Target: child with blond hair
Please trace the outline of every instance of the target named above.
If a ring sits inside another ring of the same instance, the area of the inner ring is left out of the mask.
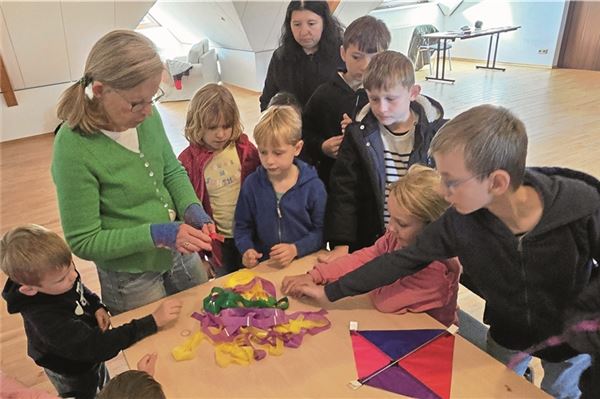
[[[326,197],[325,188],[314,169],[302,161],[295,158],[300,152],[303,144],[301,137],[301,117],[292,106],[271,106],[262,115],[254,131],[254,137],[258,146],[261,165],[243,184],[236,209],[234,236],[237,247],[243,255],[242,260],[245,267],[254,267],[262,260],[270,259],[273,264],[280,267],[286,266],[294,259],[318,250],[322,247],[322,234]]]
[[[344,297],[368,292],[418,272],[433,260],[459,256],[464,271],[486,302],[486,321],[490,326],[487,338],[487,352],[506,365],[519,352],[562,332],[583,290],[588,290],[596,260],[600,259],[600,182],[591,176],[564,168],[526,168],[528,138],[525,125],[507,108],[491,105],[480,105],[463,112],[444,125],[433,139],[429,150],[441,175],[441,186],[444,198],[453,205],[436,221],[425,227],[414,243],[404,248],[376,258],[324,287],[306,284],[298,288],[305,295],[323,300],[335,301]],[[589,355],[579,353],[569,345],[563,344],[535,351],[532,355],[541,358],[544,375],[540,387],[555,398],[578,398],[581,394],[578,385],[579,376],[592,363]],[[520,375],[524,373],[533,356],[526,356],[510,366]]]
[[[104,362],[114,357],[122,350],[147,337],[177,318],[181,310],[181,301],[174,299],[166,300],[151,314],[115,328],[110,328],[110,317],[105,306],[98,297],[84,286],[74,264],[70,250],[65,241],[56,234],[39,225],[26,225],[12,229],[6,233],[0,242],[0,268],[8,277],[2,295],[7,304],[8,314],[21,313],[28,342],[28,354],[45,372],[61,397],[94,398],[110,378]]]
[[[238,108],[232,94],[226,87],[216,84],[208,84],[196,92],[190,103],[186,117],[185,136],[191,144],[178,156],[187,172],[198,197],[202,203],[204,210],[214,219],[217,232],[225,237],[223,243],[213,240],[211,263],[216,276],[221,276],[237,270],[241,267],[241,256],[236,247],[233,238],[233,216],[241,186],[248,175],[253,172],[259,164],[257,149],[243,132]]]
[[[437,190],[440,183],[440,175],[434,170],[422,165],[413,165],[404,176],[391,186],[388,202],[391,217],[385,234],[371,246],[336,259],[330,263],[317,263],[311,271],[302,275],[285,277],[282,284],[282,292],[293,295],[298,293],[297,288],[304,283],[311,282],[318,284],[327,284],[360,267],[367,262],[379,256],[405,247],[413,242],[424,227],[438,218],[447,208],[448,204]],[[391,284],[376,289],[370,292],[370,297],[374,305],[379,311],[387,313],[425,312],[447,326],[457,321],[457,305],[458,283],[461,268],[457,257],[445,260],[434,261],[417,273],[397,280]]]

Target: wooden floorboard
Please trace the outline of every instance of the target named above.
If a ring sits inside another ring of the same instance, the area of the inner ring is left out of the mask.
[[[453,61],[453,70],[447,75],[457,80],[453,85],[424,81],[428,68],[418,72],[417,77],[423,93],[436,99],[444,106],[446,117],[451,117],[472,106],[484,103],[492,103],[510,107],[526,124],[530,136],[528,165],[558,165],[580,169],[600,178],[600,72],[550,69],[508,65],[506,72],[477,70],[474,63]],[[49,170],[54,135],[48,134],[0,144],[0,234],[22,223],[37,223],[61,233],[54,188]],[[42,371],[26,356],[26,342],[20,316],[7,314],[5,302],[0,300],[0,369],[29,386],[40,387],[52,392],[53,388]],[[174,150],[179,153],[187,144],[182,134],[187,106],[185,102],[159,104],[159,109]],[[259,117],[258,94],[232,87],[247,132],[251,132]],[[462,289],[458,299],[463,309],[480,319],[483,307],[480,299]],[[92,290],[100,291],[94,267],[90,262],[77,260],[77,265],[86,283]],[[128,368],[121,356],[110,362],[109,367],[113,375]],[[1,276],[0,283],[4,284],[5,279]],[[537,372],[538,380],[542,373]]]

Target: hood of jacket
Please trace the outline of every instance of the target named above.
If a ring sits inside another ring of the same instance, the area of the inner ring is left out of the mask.
[[[294,188],[299,187],[311,181],[311,180],[318,179],[318,176],[315,168],[312,166],[299,159],[295,158],[293,162],[298,167],[299,171],[299,175],[296,183]],[[266,169],[263,167],[259,167],[255,170],[259,179],[259,182],[262,186],[272,188],[272,185],[268,177]]]
[[[26,313],[32,311],[38,312],[41,309],[47,309],[55,307],[64,309],[67,306],[72,307],[74,311],[77,306],[77,300],[80,299],[80,294],[76,292],[77,286],[81,280],[79,275],[72,288],[68,291],[62,294],[56,295],[50,295],[42,293],[38,293],[32,296],[26,295],[20,292],[19,289],[22,285],[8,279],[3,289],[2,296],[5,300],[7,304],[7,310],[9,314]]]

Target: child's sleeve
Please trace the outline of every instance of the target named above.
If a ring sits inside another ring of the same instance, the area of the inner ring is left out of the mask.
[[[95,293],[90,290],[84,285],[82,284],[83,289],[85,298],[88,300],[90,306],[93,313],[95,313],[98,309],[103,308],[107,310],[108,312],[108,308],[103,304],[101,300]]]
[[[565,326],[568,328],[584,320],[596,320],[600,321],[600,278],[596,277],[581,293],[572,307],[565,312],[566,319]],[[600,331],[580,332],[576,332],[569,330],[566,335],[568,344],[577,350],[583,353],[587,353],[600,354]]]
[[[323,247],[323,229],[325,210],[327,198],[327,194],[323,182],[319,179],[314,179],[311,185],[311,192],[308,197],[310,202],[309,209],[312,227],[308,234],[294,243],[296,246],[298,254],[297,256],[301,257],[316,251]]]
[[[237,249],[242,255],[249,249],[255,248],[255,244],[252,238],[255,236],[256,224],[254,216],[256,213],[255,201],[251,194],[251,185],[254,180],[251,177],[243,183],[238,199],[234,216],[234,239]]]
[[[334,246],[341,245],[349,245],[356,241],[357,233],[357,227],[359,195],[359,190],[367,188],[358,188],[358,172],[361,166],[358,159],[358,151],[353,144],[351,139],[344,139],[341,144],[337,159],[333,167],[329,183],[329,195],[327,203],[324,234],[325,240],[331,242]]]
[[[34,326],[35,330],[39,331],[39,336],[47,351],[72,360],[98,363],[115,357],[120,351],[129,347],[144,338],[157,332],[157,327],[152,314],[140,319],[135,319],[126,324],[103,332],[97,327],[92,327],[83,321],[70,317],[66,319],[59,313],[47,313],[43,315],[27,318]]]
[[[380,312],[389,313],[423,312],[433,309],[440,308],[448,304],[452,298],[457,298],[454,294],[458,287],[459,271],[451,271],[443,262],[434,261],[425,268],[413,274],[400,279],[389,285],[375,289],[370,293],[374,305]]]
[[[363,248],[352,253],[336,259],[332,262],[326,263],[317,263],[309,273],[316,284],[329,283],[335,281],[346,274],[360,267],[364,264],[387,252],[386,240],[389,233],[378,239],[373,246]]]
[[[418,236],[415,243],[403,249],[378,257],[332,283],[325,286],[325,292],[329,300],[335,301],[344,297],[362,294],[393,283],[400,278],[413,274],[424,268],[435,260],[452,258],[456,256],[452,240],[454,234],[449,225],[448,211],[438,219],[425,227],[423,231]]]

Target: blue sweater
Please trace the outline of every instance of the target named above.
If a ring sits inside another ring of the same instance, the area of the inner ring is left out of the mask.
[[[323,223],[327,195],[323,183],[318,177],[315,169],[297,158],[294,162],[299,169],[299,174],[297,183],[283,195],[278,203],[275,191],[268,178],[266,170],[261,165],[244,181],[239,197],[235,213],[234,236],[236,246],[242,255],[249,249],[254,249],[263,255],[261,261],[267,259],[272,246],[281,243],[292,243],[296,245],[299,258],[320,249],[323,243]]]

